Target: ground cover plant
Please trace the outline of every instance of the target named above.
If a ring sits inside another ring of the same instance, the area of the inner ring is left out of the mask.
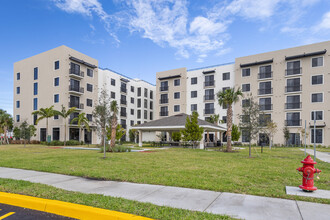
[[[230,192],[264,196],[293,199],[330,204],[330,200],[293,196],[285,194],[285,186],[300,186],[301,178],[295,169],[303,165],[299,162],[304,159],[304,152],[296,148],[264,148],[262,155],[259,148],[252,148],[254,158],[249,158],[247,149],[232,153],[181,148],[162,150],[153,150],[147,153],[139,152],[119,153],[107,153],[107,158],[103,159],[102,154],[97,151],[75,150],[60,149],[37,145],[29,145],[25,148],[21,145],[0,146],[0,166],[35,170],[102,179],[184,187],[226,192]],[[322,170],[319,180],[315,181],[316,186],[320,189],[330,190],[330,164],[318,160],[317,168]],[[105,167],[112,167],[106,170]]]

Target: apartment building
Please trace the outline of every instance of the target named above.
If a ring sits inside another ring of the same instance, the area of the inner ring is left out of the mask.
[[[226,107],[221,107],[218,103],[216,95],[219,91],[223,91],[228,88],[233,87],[235,78],[234,70],[235,66],[233,63],[224,64],[188,70],[185,68],[181,68],[157,73],[156,82],[156,101],[160,101],[156,109],[158,118],[175,115],[181,113],[191,114],[193,111],[197,111],[199,115],[199,118],[206,120],[212,115],[219,114],[221,119],[226,123]],[[214,140],[213,132],[210,135],[210,141]],[[224,142],[226,139],[224,136]]]
[[[117,101],[119,110],[118,121],[126,131],[126,134],[123,138],[123,140],[129,141],[129,131],[133,125],[140,124],[150,121],[154,120],[154,110],[155,106],[154,99],[156,95],[155,92],[155,86],[145,81],[138,79],[133,79],[129,77],[123,75],[112,70],[108,69],[99,68],[99,77],[98,81],[99,87],[99,93],[104,89],[106,90],[110,98]],[[143,141],[154,140],[155,136],[155,132],[146,132],[143,137]]]
[[[278,130],[274,137],[274,143],[285,144],[283,129],[286,125],[290,132],[289,144],[297,144],[300,142],[304,143],[304,138],[301,134],[301,129],[305,128],[305,120],[307,125],[307,131],[309,135],[307,139],[307,144],[314,144],[314,112],[316,119],[316,144],[329,145],[330,141],[330,129],[327,125],[330,121],[328,117],[330,109],[329,101],[330,59],[329,51],[330,49],[330,41],[319,43],[254,55],[243,57],[235,58],[235,87],[240,87],[245,95],[252,94],[254,100],[258,102],[261,110],[264,111],[265,117],[260,123],[263,127],[269,119],[277,123]],[[239,117],[242,113],[242,107],[247,100],[243,100],[235,105],[235,124],[239,123]],[[242,131],[241,142],[249,142],[246,132]],[[264,134],[260,132],[258,142],[268,141]]]
[[[15,124],[17,126],[24,121],[37,126],[37,136],[34,138],[41,141],[46,141],[46,119],[42,120],[36,125],[36,121],[38,116],[32,114],[33,111],[52,106],[57,110],[61,110],[62,105],[67,109],[71,107],[76,107],[79,112],[71,115],[67,122],[69,128],[65,131],[64,119],[57,116],[48,119],[48,134],[51,135],[51,140],[64,140],[65,133],[68,140],[83,140],[87,143],[96,143],[96,131],[92,124],[93,129],[89,132],[86,130],[81,135],[76,123],[72,124],[69,122],[81,112],[85,112],[88,119],[92,121],[93,104],[97,101],[97,91],[98,61],[95,59],[65,46],[61,46],[56,48],[14,63],[14,109],[13,109]]]

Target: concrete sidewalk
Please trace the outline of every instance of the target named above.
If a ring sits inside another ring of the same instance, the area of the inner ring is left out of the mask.
[[[27,170],[0,167],[0,178],[7,178],[11,179],[22,180],[50,185],[59,188],[67,190],[85,193],[93,193],[139,201],[140,202],[149,202],[156,205],[185,209],[196,211],[201,211],[218,214],[224,214],[243,219],[265,219],[269,220],[274,219],[329,219],[330,213],[330,205],[282,199],[266,197],[220,192],[156,185],[130,183],[126,182],[104,181],[91,180],[79,177],[49,173]]]
[[[330,152],[324,152],[316,151],[316,161],[321,160],[325,162],[330,163]],[[314,150],[312,149],[306,149],[306,152],[312,156],[314,155]],[[305,150],[303,149],[299,149],[303,151]]]

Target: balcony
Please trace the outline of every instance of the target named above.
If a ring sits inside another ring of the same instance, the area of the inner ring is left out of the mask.
[[[84,73],[85,72],[81,71],[80,72],[74,71],[70,69],[69,72],[69,76],[77,79],[81,79],[84,78]]]
[[[264,89],[258,89],[258,95],[262,95],[273,94],[273,88],[268,88]]]
[[[125,124],[121,124],[121,126],[123,129],[127,129],[127,125]]]
[[[294,103],[285,103],[285,109],[301,109],[302,107],[302,102],[298,102]]]
[[[215,85],[215,80],[211,81],[205,81],[204,84],[204,88],[209,87],[214,87]]]
[[[125,105],[127,105],[127,101],[123,99],[120,99],[120,104]]]
[[[84,104],[80,103],[73,103],[69,102],[69,108],[76,107],[77,110],[83,110],[84,108]]]
[[[258,73],[258,79],[261,79],[259,80],[263,79],[267,79],[272,78],[273,74],[273,72],[260,72],[262,73]]]
[[[214,95],[205,95],[204,97],[204,101],[214,101]]]
[[[120,115],[122,117],[127,117],[127,112],[125,111],[122,112],[121,110]]]
[[[204,109],[204,115],[207,115],[214,114],[214,108],[210,109]]]
[[[169,86],[161,86],[160,89],[161,92],[168,91],[169,90]]]
[[[286,69],[285,72],[285,76],[298,75],[302,74],[302,68],[300,67],[301,68]]]
[[[271,104],[262,104],[264,105],[259,105],[259,109],[260,111],[264,111],[273,110],[273,105]]]
[[[120,90],[122,93],[127,93],[127,88],[125,87],[121,87]]]
[[[160,114],[160,116],[168,116],[168,111],[161,111]]]
[[[160,104],[167,104],[168,103],[168,99],[160,99]]]
[[[285,125],[288,126],[301,126],[301,119],[297,120],[285,120]]]
[[[85,88],[81,87],[70,85],[69,88],[69,93],[71,94],[82,95],[84,93],[84,89]]]
[[[285,91],[286,93],[293,92],[298,92],[302,91],[302,85],[296,85],[294,86],[287,86],[285,87]]]

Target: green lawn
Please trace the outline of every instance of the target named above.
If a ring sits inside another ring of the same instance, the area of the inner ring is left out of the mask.
[[[106,209],[118,211],[147,217],[157,219],[166,219],[170,220],[175,219],[181,219],[188,220],[197,219],[195,220],[204,219],[233,219],[227,216],[198,212],[191,211],[166,207],[161,207],[148,203],[144,203],[118,198],[94,194],[86,194],[67,191],[46,185],[14,180],[4,179],[0,179],[0,191],[26,195],[42,198],[62,201],[86,205]]]
[[[215,151],[210,151],[186,149],[180,149],[158,150],[154,152],[108,153],[106,160],[102,159],[103,154],[97,151],[56,149],[49,147],[35,146],[0,146],[0,166],[36,170],[103,179],[174,186],[203,189],[216,191],[229,192],[275,197],[317,202],[330,204],[330,200],[291,196],[285,194],[285,186],[297,186],[301,184],[301,178],[295,169],[303,165],[299,162],[304,159],[304,152],[296,148],[278,148],[270,150],[264,147],[264,153],[260,154],[260,148],[256,148],[251,151],[254,158],[248,158],[248,148],[237,153],[227,153]],[[316,180],[316,186],[320,189],[330,190],[330,164],[323,162],[318,162],[317,167],[322,170],[319,180]]]

